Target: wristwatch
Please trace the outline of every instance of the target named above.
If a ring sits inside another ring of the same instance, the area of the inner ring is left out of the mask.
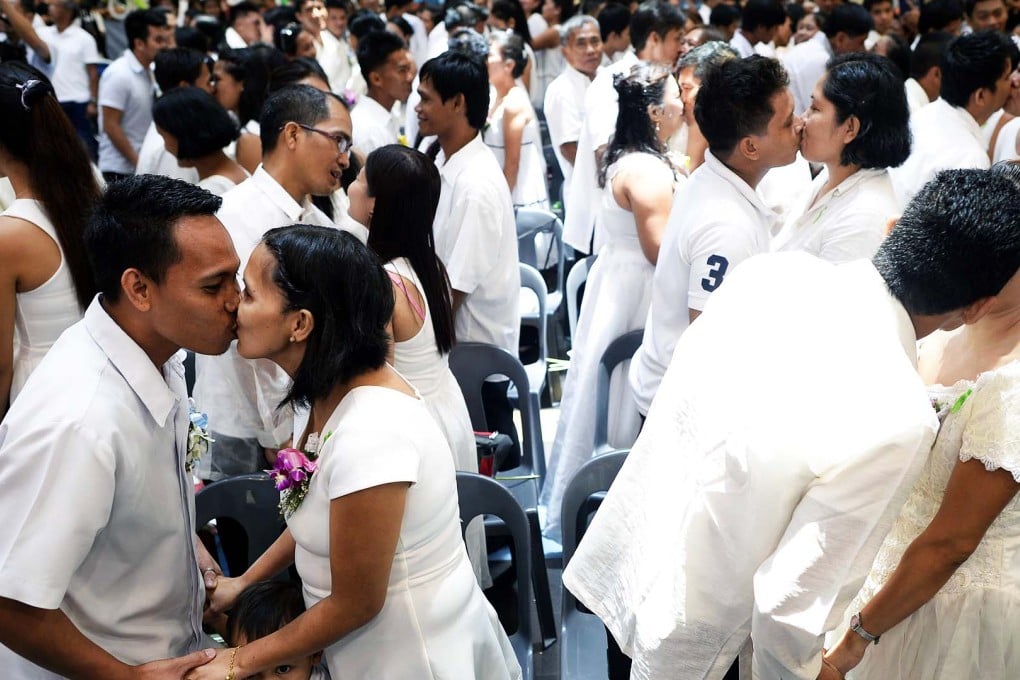
[[[850,622],[850,630],[869,642],[873,642],[877,645],[881,636],[877,636],[870,633],[863,628],[861,614],[858,612],[851,617]]]

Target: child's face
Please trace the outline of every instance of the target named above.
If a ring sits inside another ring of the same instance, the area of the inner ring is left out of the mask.
[[[321,654],[312,655],[288,661],[273,668],[247,677],[240,680],[310,680],[313,668],[319,661]],[[239,640],[234,641],[237,646],[248,644],[244,636],[238,636]]]

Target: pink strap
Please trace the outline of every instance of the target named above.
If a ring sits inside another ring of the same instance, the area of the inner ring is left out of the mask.
[[[414,298],[410,295],[405,283],[403,277],[398,274],[391,271],[387,270],[387,274],[393,283],[397,284],[401,289],[412,308],[422,321],[426,320],[424,311]]]

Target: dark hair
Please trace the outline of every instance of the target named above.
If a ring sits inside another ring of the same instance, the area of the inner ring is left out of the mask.
[[[922,35],[932,31],[942,31],[954,22],[963,20],[964,14],[963,9],[958,0],[929,0],[929,2],[921,4],[918,25],[918,32]]]
[[[840,158],[841,165],[857,164],[866,169],[897,167],[907,159],[911,151],[910,115],[903,84],[891,61],[884,57],[869,53],[853,53],[834,57],[828,64],[822,95],[835,106],[837,123],[841,124],[851,116],[857,117],[860,127],[857,137],[845,145]]]
[[[351,14],[353,11],[352,4],[347,0],[326,0],[325,5],[326,9],[339,9],[344,10],[347,14]]]
[[[449,353],[454,343],[454,321],[449,281],[446,271],[435,250],[433,222],[439,200],[441,185],[439,173],[431,159],[419,151],[398,145],[386,145],[372,152],[366,160],[365,173],[369,193],[376,200],[369,230],[368,245],[384,263],[405,256],[420,280],[429,306],[437,346],[441,354]]]
[[[719,27],[733,25],[741,20],[741,11],[738,7],[724,3],[720,3],[711,9],[710,16],[709,25]]]
[[[156,101],[153,106],[152,116],[156,125],[175,137],[178,143],[178,150],[176,156],[179,160],[190,160],[199,159],[221,151],[239,136],[238,128],[226,110],[208,93],[196,87],[180,87],[173,90]]]
[[[717,156],[727,156],[734,150],[741,139],[748,136],[764,134],[772,117],[775,113],[771,101],[776,94],[786,89],[789,83],[788,75],[777,60],[756,55],[745,58],[726,61],[708,71],[702,81],[695,103],[695,118],[702,133],[708,142],[710,150]]]
[[[300,616],[305,610],[301,585],[291,581],[263,581],[247,587],[238,597],[227,619],[227,636],[230,643],[236,645],[242,637],[247,644],[267,636],[277,631]]]
[[[153,9],[131,11],[124,19],[124,26],[129,50],[133,49],[136,40],[147,41],[149,28],[164,28],[168,26],[166,13]]]
[[[247,48],[237,49],[227,48],[220,51],[217,56],[217,63],[223,63],[225,71],[236,80],[243,83],[247,75],[246,61],[247,53]]]
[[[313,315],[314,322],[305,353],[285,401],[305,407],[329,393],[332,388],[365,372],[384,366],[391,341],[386,329],[392,317],[394,302],[391,282],[374,253],[351,234],[334,228],[298,224],[269,230],[261,240],[275,261],[273,279],[286,301],[285,311],[306,309]]]
[[[528,62],[528,58],[524,48],[524,42],[519,36],[510,31],[491,31],[489,39],[491,44],[498,48],[502,59],[512,61],[514,65],[511,74],[514,79],[521,77]]]
[[[273,93],[266,100],[260,119],[260,137],[263,154],[271,153],[275,148],[283,127],[289,122],[313,126],[329,116],[329,105],[326,93],[307,85],[288,85]]]
[[[359,39],[356,54],[360,70],[367,81],[369,74],[383,66],[392,54],[407,49],[406,43],[402,38],[383,29],[382,31],[373,31]]]
[[[604,6],[597,16],[601,39],[605,41],[614,33],[622,35],[629,25],[631,21],[631,13],[628,7],[624,5],[611,2]]]
[[[939,31],[934,31],[921,36],[913,50],[910,63],[910,77],[917,79],[924,77],[933,67],[939,66],[946,48],[953,38],[951,34]]]
[[[695,48],[679,59],[677,66],[677,72],[687,68],[693,68],[693,74],[699,81],[704,79],[708,71],[726,61],[739,58],[739,54],[726,42],[718,41],[711,41]]]
[[[234,51],[235,55],[243,55],[243,67],[245,72],[244,87],[239,98],[238,109],[239,122],[242,126],[251,120],[259,120],[267,95],[271,72],[277,68],[286,64],[288,60],[281,52],[272,46],[265,44],[257,44],[246,49]]]
[[[496,0],[492,3],[491,10],[491,15],[508,23],[512,20],[513,24],[512,31],[516,34],[527,44],[531,45],[532,39],[524,10],[519,0]]]
[[[243,0],[229,9],[229,23],[231,26],[240,18],[249,14],[255,13],[258,14],[259,10],[257,6],[247,0]]]
[[[665,84],[671,73],[664,67],[646,62],[640,62],[633,66],[628,74],[618,74],[614,76],[614,87],[618,95],[619,107],[615,130],[600,164],[598,181],[601,188],[605,186],[609,167],[627,153],[640,152],[652,154],[668,162],[665,155],[665,147],[659,139],[648,111],[649,106],[661,106],[664,100]]]
[[[414,29],[406,19],[402,16],[398,16],[388,20],[388,23],[391,24],[398,29],[401,34],[396,37],[403,37],[405,44],[410,40],[414,33]]]
[[[196,185],[161,175],[134,175],[108,185],[90,218],[85,232],[84,241],[98,289],[109,302],[117,302],[121,292],[121,276],[126,269],[135,268],[157,283],[161,282],[170,266],[181,261],[182,255],[175,238],[174,229],[178,221],[186,217],[214,215],[221,205],[221,199]]]
[[[463,95],[465,100],[467,121],[471,127],[480,130],[484,127],[488,115],[489,101],[489,82],[486,67],[478,60],[465,54],[454,52],[447,52],[426,62],[419,72],[420,82],[428,81],[444,103],[459,94]]]
[[[298,36],[305,30],[299,22],[294,21],[286,23],[283,27],[278,27],[274,33],[274,46],[289,57],[293,57],[297,56],[298,42]]]
[[[795,31],[798,23],[805,15],[805,11],[802,5],[794,2],[792,2],[785,5],[785,10],[787,15],[791,21],[791,28]]]
[[[990,0],[965,0],[964,6],[965,12],[968,17],[972,16],[977,4],[981,2],[985,2]],[[1003,4],[1004,8],[1008,11],[1009,8],[1003,0],[998,0]]]
[[[271,94],[286,86],[296,84],[305,79],[313,77],[321,79],[329,88],[330,84],[327,74],[317,60],[306,57],[298,57],[278,66],[271,71],[269,78],[268,93]]]
[[[449,36],[448,43],[448,51],[457,52],[478,60],[482,63],[486,63],[489,52],[489,44],[487,39],[481,34],[471,28],[462,27],[457,29]]]
[[[940,97],[950,104],[959,107],[965,107],[974,92],[983,88],[995,92],[997,82],[1002,76],[1008,62],[1016,63],[1016,49],[1009,37],[1002,33],[992,30],[983,30],[954,38],[948,45],[941,59],[941,78]]]
[[[0,127],[0,145],[14,158],[27,166],[29,185],[55,229],[64,260],[70,272],[79,306],[84,310],[97,291],[83,245],[83,234],[89,213],[100,195],[100,190],[84,147],[67,117],[57,101],[51,83],[41,72],[21,62],[12,61],[0,64],[0,110],[4,123]]]
[[[748,0],[741,12],[741,28],[746,31],[751,32],[759,27],[768,28],[779,26],[785,23],[787,17],[786,12],[779,0]]]
[[[863,4],[864,8],[870,12],[874,6],[884,4],[891,4],[896,5],[892,0],[863,0]]]
[[[182,83],[193,86],[200,75],[202,64],[209,65],[210,59],[203,53],[193,49],[184,47],[177,47],[163,50],[157,53],[154,60],[154,74],[156,82],[164,95]]]
[[[348,31],[360,41],[364,37],[369,33],[373,31],[385,31],[386,27],[385,22],[376,14],[368,10],[358,10],[348,22]]]
[[[385,0],[384,5],[384,10],[397,9],[402,7],[406,7],[414,2],[414,0]]]
[[[654,32],[664,39],[670,31],[678,29],[682,30],[685,24],[685,16],[674,6],[660,0],[648,0],[640,5],[633,14],[630,21],[630,31],[631,43],[637,53],[643,50],[650,35]]]
[[[851,38],[866,35],[874,28],[874,22],[869,12],[859,5],[851,3],[838,4],[829,12],[820,28],[829,39],[833,39],[838,33],[844,33]]]
[[[561,24],[573,16],[576,12],[576,7],[573,0],[552,0],[552,3],[559,9],[559,23]]]
[[[876,53],[878,45],[887,44],[885,57],[891,61],[896,70],[897,75],[902,83],[908,79],[910,71],[910,65],[911,53],[910,48],[906,40],[900,35],[894,33],[890,33],[881,37],[876,45]]]
[[[937,315],[961,309],[983,298],[997,295],[1020,266],[1020,193],[1013,181],[999,171],[959,169],[941,171],[921,189],[905,208],[902,216],[877,251],[873,262],[892,293],[911,314]]]
[[[181,26],[175,28],[175,43],[178,48],[187,48],[196,50],[204,54],[209,51],[211,41],[209,36],[201,31],[197,28],[189,26]]]

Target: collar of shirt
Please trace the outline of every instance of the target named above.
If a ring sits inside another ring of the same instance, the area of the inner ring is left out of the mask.
[[[289,220],[298,221],[305,212],[314,207],[306,196],[303,203],[296,202],[290,194],[259,164],[251,178],[252,182],[282,211],[286,214]]]
[[[705,151],[705,161],[703,167],[717,175],[733,186],[736,191],[761,213],[771,227],[781,216],[769,207],[759,193],[753,189],[742,179],[709,151]]]
[[[861,278],[861,287],[870,286],[876,290],[876,298],[879,290],[887,300],[891,311],[896,319],[898,335],[905,354],[916,369],[917,363],[917,339],[915,330],[910,316],[900,301],[892,295],[885,281],[871,262],[867,260],[859,260],[837,266],[856,278]]]
[[[103,307],[97,294],[84,314],[83,322],[89,334],[99,347],[104,352],[115,369],[119,372],[147,409],[155,422],[161,427],[165,426],[178,401],[178,397],[169,387],[161,371],[157,370],[148,356],[109,315]]]
[[[850,192],[864,182],[881,176],[888,171],[884,168],[875,169],[861,169],[846,178],[838,185],[820,197],[815,191],[810,192],[805,208],[797,220],[798,225],[807,223],[809,217],[813,216],[810,222],[816,222],[820,217],[830,202]],[[828,170],[824,168],[815,180],[819,192],[828,180]]]
[[[441,149],[435,160],[442,179],[451,184],[455,183],[462,171],[466,170],[474,157],[480,153],[491,153],[482,140],[480,132],[469,143],[453,154],[448,160]]]
[[[737,51],[741,57],[746,57],[754,54],[754,47],[739,28],[734,34],[730,42],[730,46]]]
[[[567,63],[563,72],[567,78],[578,82],[583,81],[586,87],[594,80]],[[597,73],[604,67],[600,66],[597,71]]]
[[[392,111],[388,110],[377,101],[373,99],[370,95],[366,94],[365,96],[360,98],[355,108],[362,107],[366,107],[367,111],[362,111],[369,115],[373,121],[383,121],[388,128],[394,119]]]
[[[131,50],[129,49],[124,52],[125,59],[132,72],[137,74],[140,73],[147,72],[147,70],[140,62]]]
[[[931,105],[937,108],[933,114],[938,118],[952,117],[959,120],[961,126],[980,144],[984,145],[982,130],[980,126],[970,113],[965,108],[953,106],[939,96]]]

